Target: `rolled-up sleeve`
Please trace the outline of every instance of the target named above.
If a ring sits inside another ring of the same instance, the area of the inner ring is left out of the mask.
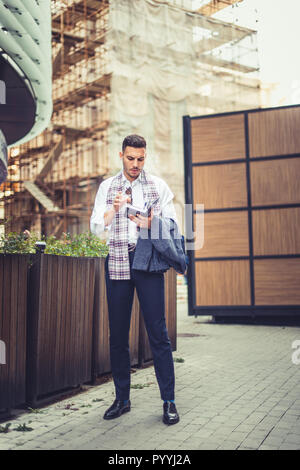
[[[105,185],[106,184],[101,183],[97,192],[93,209],[90,221],[90,229],[93,234],[100,237],[102,232],[110,227],[105,227],[104,217],[104,213],[105,213],[107,209],[106,202],[107,191]]]

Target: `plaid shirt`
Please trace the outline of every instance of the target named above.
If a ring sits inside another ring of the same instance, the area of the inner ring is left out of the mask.
[[[126,280],[130,279],[130,268],[128,250],[128,226],[129,220],[126,215],[126,208],[124,205],[115,215],[112,225],[109,246],[109,257],[108,266],[110,279],[115,280]],[[142,189],[144,200],[151,204],[158,199],[153,208],[154,215],[160,215],[161,211],[158,192],[155,184],[149,175],[142,169],[141,176]],[[107,194],[106,204],[108,209],[112,208],[114,200],[118,192],[123,192],[125,187],[126,182],[122,177],[123,172],[121,170],[113,179]]]

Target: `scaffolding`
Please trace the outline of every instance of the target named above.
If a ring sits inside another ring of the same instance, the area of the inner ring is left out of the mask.
[[[101,181],[116,172],[120,165],[118,154],[124,136],[134,132],[144,135],[148,143],[148,170],[166,179],[174,193],[176,202],[181,206],[184,200],[183,167],[182,115],[196,115],[258,107],[260,103],[260,83],[257,77],[258,66],[255,31],[218,20],[210,16],[236,0],[195,2],[191,0],[156,1],[148,0],[52,0],[53,114],[51,124],[41,135],[26,143],[10,150],[7,180],[0,189],[5,208],[6,231],[18,231],[26,229],[60,237],[62,232],[79,233],[87,229],[96,191]]]

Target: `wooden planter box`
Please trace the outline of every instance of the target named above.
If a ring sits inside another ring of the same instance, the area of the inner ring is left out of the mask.
[[[100,375],[111,371],[110,359],[109,336],[109,326],[108,311],[105,278],[105,258],[95,259],[96,273],[94,304],[94,317],[93,340],[93,379]],[[134,366],[138,365],[139,359],[139,324],[140,320],[139,303],[135,292],[131,320],[130,334],[129,338],[131,365]]]
[[[0,413],[6,413],[9,409],[26,403],[34,407],[82,384],[90,382],[100,375],[110,372],[109,329],[105,282],[105,258],[78,258],[63,256],[37,254],[35,255],[0,255],[0,346],[5,343],[6,347],[6,364],[0,364]],[[131,366],[143,365],[146,361],[152,360],[152,356],[137,297],[135,292],[130,331]],[[172,270],[165,275],[165,294],[167,327],[172,344],[172,350],[176,350],[176,273]]]
[[[84,383],[91,381],[93,310],[95,275],[95,260],[91,258],[80,258],[42,254],[33,255],[34,262],[30,272],[29,287],[28,316],[28,335],[27,382],[27,401],[32,406],[41,402],[50,395],[55,395]]]
[[[0,328],[1,352],[0,356],[4,363],[4,355],[6,364],[0,364],[0,414],[4,413],[17,406],[24,404],[26,400],[25,394],[26,390],[26,315],[27,289],[27,283],[29,263],[30,260],[28,255],[4,255],[0,254]]]
[[[177,346],[176,338],[177,334],[177,313],[176,290],[176,273],[174,269],[169,269],[165,274],[165,308],[166,324],[170,341],[171,341],[172,351],[175,351]],[[147,332],[145,327],[143,318],[141,312],[140,325],[140,329],[139,336],[140,334],[139,352],[139,364],[141,367],[144,363],[153,359],[152,353],[149,342]]]

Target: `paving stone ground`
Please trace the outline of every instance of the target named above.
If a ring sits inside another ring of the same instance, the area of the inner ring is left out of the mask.
[[[16,412],[15,418],[1,423],[2,427],[10,421],[12,432],[0,434],[0,450],[16,449],[55,450],[186,450],[219,449],[300,450],[300,366],[292,362],[292,354],[296,352],[292,347],[293,342],[300,339],[300,326],[249,325],[243,324],[215,324],[210,317],[188,317],[186,303],[181,301],[178,305],[178,343],[174,358],[185,362],[175,362],[176,384],[176,403],[180,416],[180,422],[174,426],[166,426],[162,421],[162,406],[153,366],[132,373],[132,386],[131,397],[132,411],[112,421],[103,420],[103,415],[114,399],[114,389],[112,381],[89,388],[82,393],[32,412],[25,410]],[[33,431],[21,432],[15,429],[24,424]]]

